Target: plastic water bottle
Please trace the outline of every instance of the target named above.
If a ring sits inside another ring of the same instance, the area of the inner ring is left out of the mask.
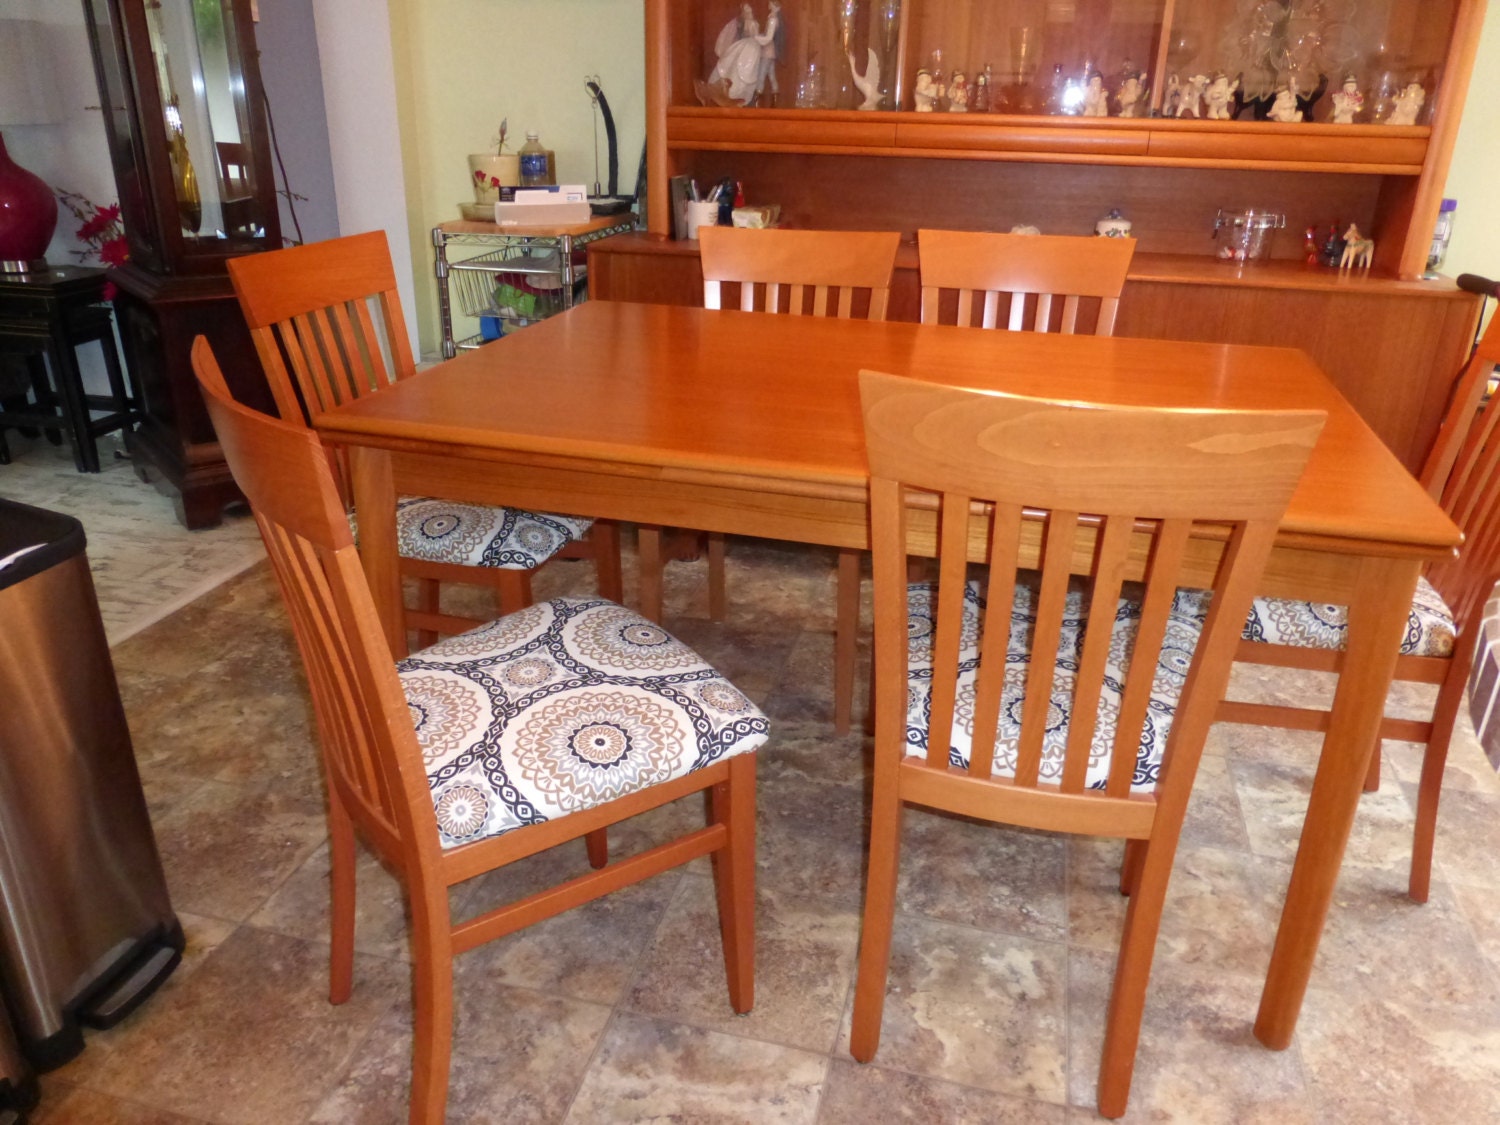
[[[1456,199],[1445,198],[1441,201],[1439,213],[1433,235],[1427,262],[1427,276],[1435,277],[1445,260],[1456,210]]]
[[[534,132],[528,132],[526,142],[519,152],[520,174],[521,187],[543,186],[549,183],[548,153],[540,144],[538,134]]]

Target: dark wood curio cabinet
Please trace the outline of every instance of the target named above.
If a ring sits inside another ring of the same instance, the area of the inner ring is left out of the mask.
[[[281,246],[270,146],[249,0],[84,0],[84,9],[130,255],[128,264],[109,273],[119,290],[115,309],[141,403],[142,419],[128,443],[138,471],[176,494],[179,516],[189,528],[212,526],[238,493],[221,455],[189,364],[191,341],[201,333],[211,341],[238,399],[270,411],[273,405],[225,270],[228,258]]]

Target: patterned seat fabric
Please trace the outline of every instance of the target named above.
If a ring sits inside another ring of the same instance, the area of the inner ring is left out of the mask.
[[[592,525],[593,520],[510,508],[471,505],[420,497],[401,497],[397,506],[398,549],[401,557],[430,562],[509,569],[535,569],[571,542],[583,537]]]
[[[1260,598],[1255,601],[1243,635],[1248,640],[1310,648],[1342,650],[1346,647],[1347,606],[1282,599]],[[1452,613],[1426,578],[1419,578],[1400,651],[1404,655],[1451,657],[1454,648],[1456,632]]]
[[[652,622],[610,601],[563,598],[532,606],[467,633],[447,639],[397,664],[425,760],[443,846],[452,847],[591,808],[638,790],[677,778],[725,757],[755,750],[767,740],[768,722],[759,709],[693,651]]]
[[[1132,781],[1132,790],[1147,793],[1155,787],[1172,717],[1206,616],[1206,599],[1201,591],[1180,591],[1174,603],[1156,672]],[[1014,776],[1032,634],[1035,624],[1035,589],[1024,582],[1015,588],[993,769],[994,776]],[[908,587],[908,650],[907,755],[925,757],[931,706],[932,647],[936,629],[934,588],[916,583]],[[1081,585],[1070,590],[1066,603],[1062,640],[1054,659],[1056,668],[1040,772],[1042,782],[1060,782],[1074,684],[1087,616],[1087,602]],[[1116,614],[1086,783],[1091,789],[1104,787],[1124,683],[1125,662],[1139,624],[1139,601],[1121,599]],[[958,695],[949,758],[951,765],[967,769],[973,736],[975,695],[981,628],[986,613],[978,582],[968,583],[963,610]]]

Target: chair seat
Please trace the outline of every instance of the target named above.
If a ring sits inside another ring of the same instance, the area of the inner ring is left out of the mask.
[[[539,567],[573,541],[581,539],[592,526],[593,520],[503,507],[489,507],[421,497],[403,497],[398,500],[397,519],[399,554],[404,558],[437,563],[528,570]]]
[[[656,624],[615,603],[599,599],[560,598],[533,606],[439,643],[397,664],[425,760],[443,846],[452,847],[591,808],[760,746],[767,740],[768,720],[754,704],[695,653]]]
[[[1175,599],[1153,686],[1146,724],[1132,779],[1132,791],[1149,792],[1155,787],[1171,721],[1207,613],[1204,592],[1183,592]],[[1032,632],[1036,622],[1035,589],[1026,583],[1017,585],[1012,610],[993,771],[996,777],[1014,777]],[[907,755],[925,757],[931,706],[931,651],[936,629],[936,607],[931,586],[915,583],[908,587],[908,660]],[[1068,592],[1046,733],[1040,775],[1042,782],[1059,782],[1087,610],[1084,589],[1077,587]],[[1126,655],[1133,643],[1140,616],[1140,604],[1125,597],[1118,604],[1086,781],[1088,788],[1103,788],[1107,777],[1110,744],[1114,736],[1124,684]],[[965,592],[956,714],[949,754],[950,765],[967,769],[970,761],[981,628],[985,607],[978,582],[969,582]]]
[[[1342,605],[1283,599],[1260,598],[1255,601],[1243,635],[1247,640],[1309,648],[1343,650],[1346,646],[1348,609]],[[1404,655],[1451,657],[1457,637],[1453,615],[1439,594],[1425,578],[1419,578],[1400,651]]]

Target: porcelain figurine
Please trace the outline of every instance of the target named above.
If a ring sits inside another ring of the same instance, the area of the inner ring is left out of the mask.
[[[1131,236],[1132,230],[1132,225],[1130,220],[1124,217],[1119,208],[1112,208],[1108,214],[1096,222],[1095,231],[1096,236],[1114,238],[1126,238]]]
[[[1089,73],[1080,111],[1080,116],[1101,117],[1108,115],[1108,95],[1104,88],[1102,75],[1097,70]]]
[[[1200,74],[1188,77],[1182,87],[1176,113],[1179,118],[1188,116],[1199,118],[1203,116],[1202,101],[1204,93],[1208,86],[1209,80],[1207,75]]]
[[[1359,268],[1368,269],[1372,263],[1374,244],[1372,239],[1363,237],[1357,226],[1351,222],[1343,237],[1344,246],[1339,263],[1340,268]]]
[[[1417,117],[1425,101],[1425,91],[1419,83],[1413,82],[1407,85],[1395,96],[1393,108],[1385,123],[1389,125],[1411,126],[1417,124]]]
[[[1221,72],[1215,75],[1202,95],[1204,109],[1203,118],[1213,120],[1228,120],[1231,116],[1229,107],[1239,83],[1238,79],[1231,83],[1227,76]]]
[[[779,57],[785,51],[786,31],[781,15],[782,5],[780,0],[769,0],[767,19],[764,33],[757,39],[761,46],[761,58],[756,90],[757,101],[761,100],[766,86],[770,86],[772,103],[779,99],[779,87],[776,74],[776,68]]]
[[[880,85],[881,75],[879,58],[874,48],[868,48],[868,59],[865,71],[862,75],[855,69],[855,59],[851,53],[848,57],[854,87],[864,96],[864,101],[855,108],[859,110],[876,110],[881,106],[882,96]]]
[[[1331,121],[1337,124],[1354,124],[1364,106],[1364,95],[1358,90],[1356,77],[1352,74],[1345,76],[1340,90],[1334,93],[1332,97],[1333,111]]]
[[[933,112],[939,95],[931,72],[923,68],[917,72],[913,94],[914,107],[916,112]]]
[[[948,91],[949,104],[948,108],[949,112],[968,113],[969,105],[969,95],[967,79],[963,71],[955,71],[949,84]]]
[[[1302,122],[1304,114],[1297,108],[1296,87],[1294,82],[1280,87],[1276,90],[1273,102],[1267,116],[1268,120],[1285,123]]]
[[[717,61],[706,82],[697,89],[701,100],[730,105],[749,105],[755,102],[764,83],[769,80],[774,84],[774,61],[780,27],[780,0],[772,0],[766,33],[762,32],[749,3],[742,4],[739,15],[724,26],[715,42]],[[767,47],[773,53],[770,67],[765,65]]]
[[[971,102],[971,108],[976,113],[988,113],[991,109],[991,91],[992,71],[990,65],[986,64],[983,70],[976,77]]]
[[[1126,118],[1144,116],[1145,106],[1144,98],[1146,91],[1143,74],[1135,72],[1125,74],[1116,97],[1119,117]]]

